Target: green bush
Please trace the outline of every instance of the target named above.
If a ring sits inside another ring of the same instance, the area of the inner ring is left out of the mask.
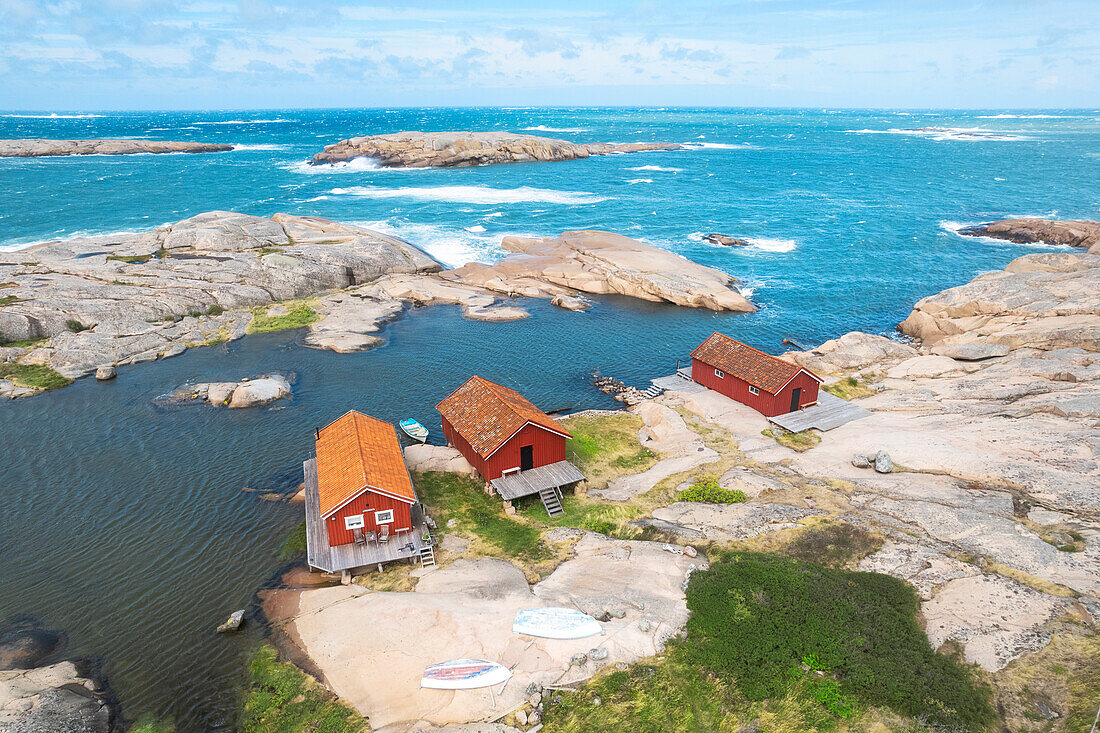
[[[746,495],[741,490],[728,490],[719,485],[717,478],[709,474],[696,478],[691,487],[683,490],[679,493],[678,501],[691,502],[699,502],[717,504],[728,504],[739,503],[747,501]]]
[[[616,527],[615,523],[606,519],[600,519],[592,515],[586,515],[581,524],[581,528],[587,530],[606,535],[610,535],[615,531]]]
[[[784,553],[798,559],[832,567],[843,567],[861,559],[881,548],[882,544],[881,537],[855,525],[837,522],[818,525],[804,530],[783,549]]]
[[[224,308],[220,305],[215,303],[210,305],[207,309],[206,314],[209,316],[216,316],[220,315],[224,313]]]
[[[89,329],[91,327],[85,325],[79,321],[74,319],[66,320],[66,326],[70,331],[78,333]]]
[[[0,307],[4,306],[11,305],[22,300],[22,299],[16,296],[12,295],[0,297]]]
[[[881,574],[836,570],[775,555],[755,553],[730,553],[704,571],[692,574],[686,601],[691,612],[683,649],[690,661],[722,678],[734,680],[748,700],[762,700],[787,693],[793,678],[804,677],[800,663],[827,673],[811,681],[810,694],[841,718],[852,713],[852,701],[890,708],[900,714],[971,731],[986,729],[994,718],[988,689],[978,684],[968,669],[950,657],[934,652],[917,622],[919,600],[914,590],[903,581]]]

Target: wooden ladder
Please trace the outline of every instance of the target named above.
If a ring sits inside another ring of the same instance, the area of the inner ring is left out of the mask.
[[[564,513],[564,511],[556,488],[540,490],[539,494],[545,509],[550,517],[558,516]]]
[[[432,567],[436,565],[436,561],[434,555],[434,548],[430,545],[426,545],[420,549],[419,555],[420,557],[422,567]]]

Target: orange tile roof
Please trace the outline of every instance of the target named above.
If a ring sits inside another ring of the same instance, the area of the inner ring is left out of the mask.
[[[743,380],[756,387],[772,394],[777,392],[802,370],[819,380],[812,372],[792,363],[758,350],[722,334],[715,332],[690,354],[691,356],[728,374]]]
[[[321,515],[326,516],[369,488],[387,493],[410,503],[416,502],[417,498],[405,463],[395,429],[392,425],[356,411],[350,411],[319,431],[316,440],[317,465]]]
[[[487,458],[528,422],[568,437],[572,437],[566,430],[516,391],[491,382],[478,376],[473,376],[449,396],[439,403],[436,408],[481,457]]]

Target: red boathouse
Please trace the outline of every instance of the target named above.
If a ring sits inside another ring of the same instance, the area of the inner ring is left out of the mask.
[[[316,458],[305,461],[307,538],[307,553],[310,566],[331,572],[418,556],[425,562],[434,562],[423,517],[394,426],[353,410],[316,432]]]
[[[823,380],[809,370],[787,361],[760,351],[722,334],[716,332],[692,352],[692,380],[753,408],[767,417],[771,417],[795,411],[818,403],[819,386]]]
[[[471,464],[502,498],[509,500],[538,493],[551,516],[561,513],[561,487],[583,480],[583,474],[567,460],[566,440],[571,436],[564,428],[516,391],[475,375],[436,406],[442,417],[442,430],[447,439]]]

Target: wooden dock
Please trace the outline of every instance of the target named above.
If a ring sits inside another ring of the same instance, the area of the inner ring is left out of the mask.
[[[554,489],[584,480],[584,475],[570,461],[561,461],[556,463],[527,470],[508,474],[492,480],[490,484],[503,499],[510,500],[538,493],[548,489]]]
[[[857,419],[871,415],[870,411],[846,401],[821,389],[817,404],[800,410],[768,418],[773,423],[791,432],[800,432],[811,428],[826,431],[840,426]]]
[[[320,501],[316,458],[304,461],[307,558],[309,566],[326,572],[338,572],[353,568],[370,566],[420,556],[422,549],[430,546],[431,542],[423,539],[428,533],[423,517],[423,512],[419,504],[413,507],[411,531],[391,535],[387,542],[370,541],[362,543],[353,543],[331,547],[319,509]]]

